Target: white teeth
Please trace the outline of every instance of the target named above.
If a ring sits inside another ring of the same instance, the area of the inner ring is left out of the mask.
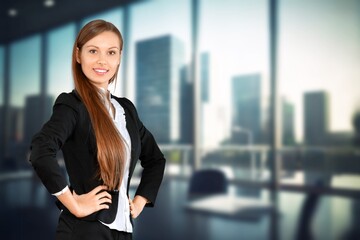
[[[101,73],[106,73],[107,71],[108,70],[96,69],[95,70],[96,72]]]

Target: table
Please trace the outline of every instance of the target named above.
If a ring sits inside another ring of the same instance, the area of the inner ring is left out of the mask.
[[[176,179],[164,179],[159,192],[154,208],[145,208],[139,217],[134,220],[134,239],[143,240],[141,239],[152,240],[164,239],[179,240],[213,240],[254,239],[268,239],[270,224],[270,217],[265,217],[257,218],[256,221],[249,221],[249,218],[243,219],[238,216],[233,218],[226,214],[210,213],[204,213],[193,208],[204,203],[211,205],[219,200],[218,198],[208,199],[201,199],[205,202],[189,202],[187,194],[188,181]],[[226,207],[222,210],[229,213],[233,213],[232,208],[226,209]]]
[[[271,212],[273,208],[271,203],[256,198],[242,197],[226,194],[218,194],[209,196],[196,200],[187,202],[185,205],[185,208],[190,211],[196,213],[201,213],[219,216],[222,217],[243,220],[259,220],[266,214]]]

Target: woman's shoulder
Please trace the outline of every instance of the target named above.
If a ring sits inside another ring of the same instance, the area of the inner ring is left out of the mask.
[[[74,89],[73,91],[69,92],[64,92],[59,95],[56,100],[54,106],[59,105],[66,105],[74,109],[75,110],[77,110],[81,102],[80,98]]]

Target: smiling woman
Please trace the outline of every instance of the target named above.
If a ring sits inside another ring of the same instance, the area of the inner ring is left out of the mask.
[[[164,174],[165,160],[152,134],[147,130],[138,117],[135,107],[128,99],[115,97],[108,90],[109,84],[116,81],[119,68],[123,41],[121,33],[112,23],[101,20],[95,20],[86,24],[80,31],[75,41],[72,56],[72,68],[75,86],[75,90],[70,93],[62,93],[55,102],[51,118],[33,138],[31,146],[31,152],[30,161],[36,172],[49,192],[58,198],[58,205],[62,211],[57,229],[56,239],[131,239],[133,230],[131,219],[139,216],[145,206],[154,206],[158,190]],[[130,199],[128,189],[138,159],[142,162],[143,170],[141,182],[138,187],[134,198]],[[58,150],[62,150],[69,181],[69,185],[62,173],[56,157]]]
[[[107,89],[109,84],[109,79],[117,73],[120,63],[121,54],[122,46],[122,40],[120,40],[114,32],[107,31],[100,34],[87,42],[81,49],[77,48],[76,51],[76,58],[77,62],[81,65],[82,70],[86,77],[95,85],[102,88]]]

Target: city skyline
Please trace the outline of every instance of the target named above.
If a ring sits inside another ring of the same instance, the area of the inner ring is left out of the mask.
[[[269,202],[281,213],[266,220],[238,223],[230,219],[212,221],[213,216],[204,217],[194,231],[201,238],[218,239],[227,238],[232,239],[240,234],[249,239],[265,239],[271,235],[281,239],[293,239],[303,223],[309,223],[314,235],[322,239],[343,239],[355,232],[358,237],[359,205],[357,201],[360,166],[359,155],[360,133],[359,122],[356,136],[352,124],[353,116],[358,109],[360,117],[360,55],[359,0],[317,0],[289,1],[215,0],[185,1],[151,0],[121,5],[90,16],[79,11],[76,19],[71,18],[67,24],[43,30],[0,46],[0,161],[3,183],[3,214],[11,216],[10,222],[5,219],[7,236],[29,236],[30,230],[36,237],[37,231],[45,228],[35,215],[43,216],[58,215],[58,210],[36,178],[28,160],[30,136],[39,130],[44,119],[48,117],[55,99],[62,92],[70,92],[74,87],[71,70],[72,49],[77,32],[86,22],[98,18],[111,22],[118,27],[124,38],[124,45],[117,84],[112,84],[109,89],[114,95],[130,99],[136,106],[140,119],[153,134],[167,162],[165,172],[166,184],[158,200],[172,208],[160,210],[160,215],[145,214],[137,223],[135,237],[157,239],[162,237],[150,225],[164,226],[164,218],[168,226],[165,236],[185,238],[191,233],[184,230],[195,221],[183,207],[189,199],[183,193],[193,174],[198,170],[209,168],[223,171],[231,184],[228,190],[230,196]],[[180,55],[171,49],[172,37],[183,43]],[[306,207],[314,198],[320,201],[311,211]],[[151,46],[144,43],[162,38],[167,40]],[[271,136],[273,129],[277,135],[282,129],[282,145],[277,137]],[[63,157],[60,150],[57,159],[64,171]],[[19,230],[19,217],[28,224]],[[50,218],[44,233],[52,231]],[[132,181],[129,195],[135,194],[134,183]],[[141,174],[141,166],[137,166],[134,175]],[[314,221],[306,221],[303,217],[312,215]],[[274,111],[274,97],[278,108],[279,112]],[[253,83],[246,84],[246,79],[255,79]],[[173,79],[172,72],[179,78]],[[273,191],[279,198],[273,198]],[[170,213],[171,221],[166,220]],[[182,227],[176,228],[178,222]]]
[[[352,4],[344,4],[329,0],[325,5],[314,3],[324,11],[313,11],[313,3],[302,4],[294,2],[285,2],[281,4],[282,9],[287,9],[280,15],[288,21],[280,21],[283,30],[279,32],[279,69],[278,78],[280,95],[284,96],[296,106],[295,117],[295,136],[298,141],[303,139],[302,129],[303,123],[301,116],[303,111],[302,96],[304,92],[325,89],[336,99],[332,105],[329,127],[331,131],[351,131],[352,127],[350,119],[354,111],[360,107],[360,88],[353,88],[357,83],[360,76],[360,69],[356,67],[358,54],[360,36],[354,28],[356,14]],[[209,52],[216,63],[218,75],[213,84],[217,92],[217,102],[223,106],[227,106],[230,101],[225,102],[230,88],[230,83],[222,81],[238,74],[248,74],[259,72],[263,76],[265,88],[264,95],[269,95],[268,60],[268,44],[267,13],[266,4],[259,2],[248,4],[241,4],[242,8],[234,7],[240,4],[236,1],[228,1],[225,5],[220,2],[205,3],[201,6],[204,12],[200,20],[201,32],[199,42],[200,52]],[[190,31],[190,3],[186,1],[174,4],[169,1],[157,1],[132,7],[132,11],[130,40],[124,53],[130,60],[128,72],[130,76],[126,79],[129,90],[119,90],[124,79],[120,79],[115,92],[126,92],[126,96],[133,100],[135,89],[134,43],[140,40],[171,33],[185,43],[185,62],[189,63],[191,46],[189,37]],[[37,59],[38,55],[33,53],[34,49],[38,49],[39,43],[39,35],[14,42],[11,55],[22,56],[20,61],[16,60],[16,69],[22,68],[25,75],[21,75],[19,71],[14,70],[10,72],[11,84],[11,103],[17,106],[24,106],[24,95],[39,92],[39,76],[35,71],[38,67],[38,61],[32,61],[30,65],[28,59]],[[49,64],[49,91],[59,94],[57,86],[61,86],[62,91],[70,91],[72,86],[69,58],[71,50],[71,42],[75,35],[75,27],[73,23],[51,31],[50,41],[51,51],[57,55],[48,57],[53,64]],[[122,24],[121,18],[123,11],[119,8],[87,18],[101,17],[113,22],[122,30]],[[154,14],[149,20],[144,13],[154,12],[156,10],[166,14],[161,16]],[[219,9],[223,10],[222,24],[215,20]],[[236,32],[230,27],[234,21],[241,23]],[[28,40],[31,47],[24,46],[23,50],[17,49],[19,45],[26,44]],[[302,12],[309,13],[309,19],[301,19]],[[55,51],[60,43],[65,46],[61,51]],[[175,8],[177,13],[176,17],[170,14]],[[27,86],[20,89],[16,86]],[[342,34],[337,34],[341,28]],[[329,15],[333,16],[328,22]],[[162,21],[165,17],[169,21]],[[174,24],[178,27],[173,28]]]
[[[257,131],[259,135],[253,139],[252,144],[266,144],[266,128],[268,121],[265,114],[270,110],[260,105],[264,96],[260,96],[261,88],[261,75],[259,74],[233,76],[233,84],[237,84],[233,86],[233,95],[239,89],[243,90],[235,98],[243,99],[247,100],[238,102],[233,100],[229,107],[234,110],[227,112],[233,116],[228,118],[233,120],[226,129],[230,132],[223,132],[217,142],[223,141],[234,133],[232,127],[243,127],[243,130],[250,131],[254,138]],[[301,142],[294,139],[291,145],[295,144],[318,145],[325,146],[329,144],[351,144],[352,131],[332,131],[329,127],[331,103],[331,96],[328,92],[319,90],[320,91],[311,91],[303,93],[304,109],[303,120],[304,124],[303,129],[303,133],[306,137],[306,131],[309,135]],[[29,140],[29,135],[36,132],[35,125],[39,128],[42,123],[46,121],[46,117],[39,121],[35,120],[40,117],[40,113],[34,115],[32,110],[28,109],[35,104],[38,112],[41,103],[37,102],[43,98],[39,95],[27,95],[26,102],[34,102],[22,108],[15,106],[10,106],[10,110],[15,113],[15,108],[17,113],[13,115],[13,125],[9,128],[13,131],[10,135],[22,142]],[[176,108],[180,111],[190,114],[193,109],[189,106],[193,103],[186,99],[186,105],[180,97],[192,91],[193,86],[191,80],[189,81],[189,73],[184,64],[179,64],[178,73],[178,86],[175,90],[179,91],[179,99],[172,104],[167,105],[169,109]],[[176,124],[177,128],[172,130],[179,134],[171,142],[170,138],[160,143],[191,143],[191,132],[186,136],[180,134],[186,128],[193,127],[191,122],[183,123],[189,118],[179,117]],[[284,124],[282,125],[283,137],[287,133],[295,131],[288,126],[294,126],[294,113],[296,109],[292,102],[284,99],[287,104],[282,105],[282,111],[288,119],[282,119]],[[154,89],[148,94],[144,94],[144,87],[140,87],[137,91],[144,97],[146,103],[163,103],[168,101],[160,100],[165,97],[171,98],[172,91],[160,93],[166,95],[157,97]],[[258,130],[253,129],[250,125],[245,124],[237,124],[239,115],[239,105],[240,111],[249,117],[250,123],[258,122]],[[50,116],[51,102],[53,102],[56,96],[46,96],[46,100],[43,105],[46,116]],[[142,107],[138,107],[139,113],[146,119],[146,112],[154,112],[153,107],[138,103]],[[210,93],[202,102],[204,110],[210,111],[213,103],[207,99],[215,99]],[[147,48],[145,43],[165,39],[171,39],[171,36],[161,36],[159,37],[141,42]],[[211,57],[205,53],[207,59],[203,67],[204,71],[209,70],[209,64]],[[245,111],[258,109],[260,115],[257,117],[250,115]],[[150,126],[154,124],[151,119],[158,119],[159,114],[155,113],[155,118],[151,118],[146,122]],[[249,97],[255,100],[255,105],[248,104]],[[244,139],[238,142],[233,143],[248,144],[248,140]],[[169,81],[165,78],[158,83],[158,87],[162,85],[162,81]],[[159,71],[150,66],[149,70],[156,72]],[[211,79],[211,75],[206,72],[205,77]],[[150,80],[150,88],[153,88],[154,82]],[[140,79],[139,86],[145,85]],[[243,84],[238,84],[240,80],[245,81]],[[205,126],[201,131],[207,131]],[[155,47],[153,51],[160,50]],[[157,136],[157,130],[153,131]],[[154,99],[154,101],[147,101],[150,99]],[[307,131],[306,125],[310,127]],[[310,100],[311,95],[314,100]],[[149,111],[144,111],[144,107]],[[241,110],[241,108],[247,109],[249,110]],[[206,116],[210,116],[208,111]],[[158,126],[164,127],[164,124]],[[211,81],[207,84],[211,85]],[[206,126],[212,125],[208,123]],[[169,126],[168,131],[171,130]]]

